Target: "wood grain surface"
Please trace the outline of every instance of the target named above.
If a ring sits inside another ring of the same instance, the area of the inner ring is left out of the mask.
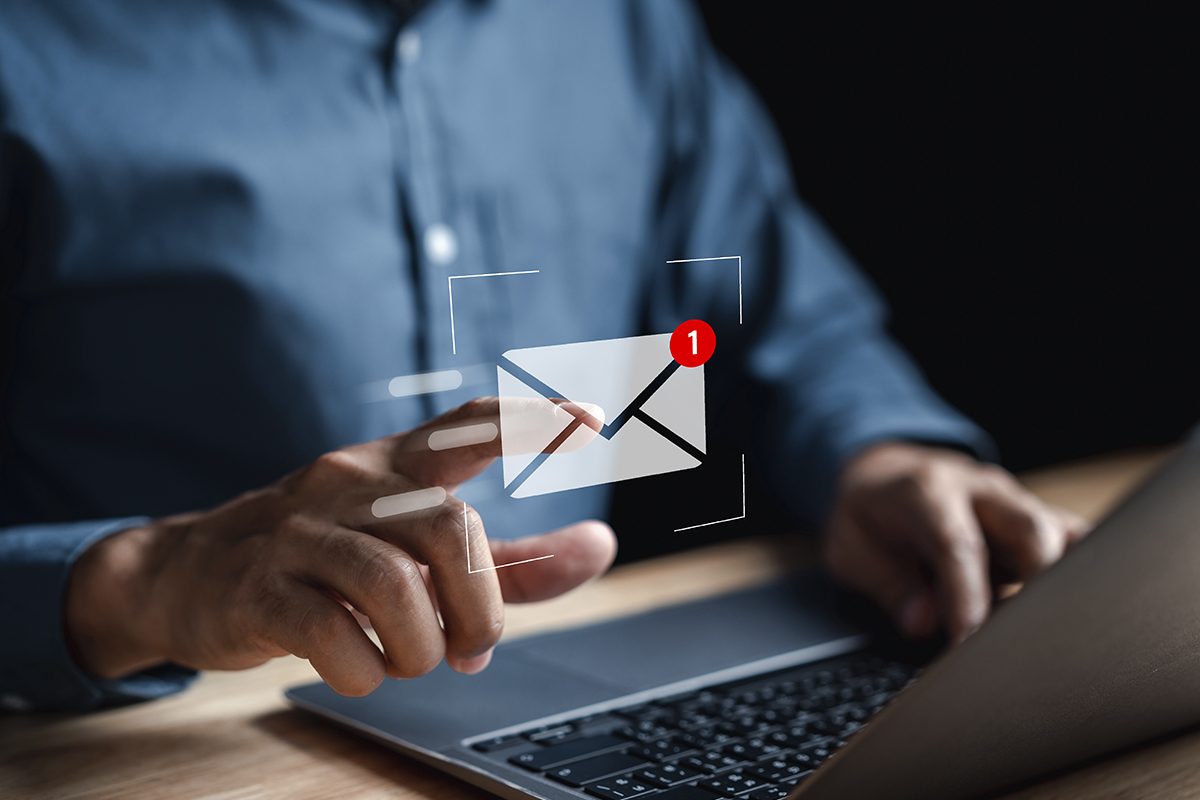
[[[36,714],[0,716],[0,798],[187,798],[191,800],[248,800],[252,798],[329,799],[480,800],[488,795],[286,705],[281,694],[284,687],[317,679],[307,663],[289,656],[241,673],[205,673],[191,690],[175,697],[130,707],[80,715]],[[600,579],[558,600],[509,608],[506,639],[583,624],[756,584],[814,562],[815,550],[806,539],[780,535],[713,546],[619,568]],[[1157,800],[1200,797],[1200,732],[1192,732],[1113,757],[1011,794],[1012,800],[1040,800],[1142,798]],[[1042,497],[1095,519],[1165,459],[1164,451],[1127,452],[1032,473],[1022,478]]]

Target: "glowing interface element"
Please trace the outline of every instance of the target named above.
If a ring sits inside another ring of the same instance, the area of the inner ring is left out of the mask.
[[[463,505],[463,518],[464,534],[467,553],[467,570],[468,574],[474,574],[513,566],[526,563],[548,559],[554,557],[554,554],[550,554],[494,566],[489,567],[473,568],[471,564],[470,555],[470,530],[466,502]]]
[[[443,487],[433,487],[380,497],[372,503],[371,512],[377,518],[382,519],[436,507],[445,502],[447,494]]]
[[[498,367],[504,484],[515,498],[528,497],[699,467],[706,448],[703,368],[682,369],[669,350],[672,333],[512,350],[505,352]],[[615,416],[601,426],[598,436],[570,415],[560,412],[561,425],[540,427],[541,442],[530,441],[528,435],[515,433],[529,427],[521,422],[521,414],[527,414],[530,400],[544,404],[546,414],[556,413],[550,397],[595,403]]]
[[[464,275],[448,276],[447,280],[448,286],[450,322],[452,346],[452,354],[457,354],[454,315],[453,284],[454,280],[523,275],[532,274],[537,274],[540,270],[525,270],[523,271],[515,271],[495,273],[481,273]]]
[[[434,431],[428,436],[428,445],[431,450],[437,451],[489,442],[494,440],[498,434],[497,426],[490,422],[447,428]]]
[[[674,360],[684,367],[693,368],[700,366],[707,362],[715,352],[716,342],[715,332],[707,323],[698,319],[692,319],[683,323],[676,328],[670,339],[670,351]]]
[[[742,509],[740,515],[704,523],[696,524],[674,529],[674,532],[680,532],[720,524],[742,520],[746,518],[746,494],[745,471],[745,454],[741,455],[741,487]]]
[[[743,322],[742,283],[742,260],[740,255],[726,256],[667,260],[667,264],[697,263],[704,262],[731,261],[736,261],[738,284],[738,321],[740,326]]]
[[[463,384],[463,374],[457,370],[446,370],[393,377],[388,383],[388,393],[395,398],[455,390]]]

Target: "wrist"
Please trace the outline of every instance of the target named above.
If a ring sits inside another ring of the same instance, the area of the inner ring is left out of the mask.
[[[160,648],[155,646],[150,624],[151,550],[157,534],[154,525],[121,531],[98,541],[80,556],[73,567],[68,582],[64,604],[64,629],[68,646],[78,666],[88,673],[104,679],[115,679],[166,661]]]
[[[935,461],[948,461],[958,463],[974,463],[975,459],[970,453],[958,448],[920,441],[898,440],[883,440],[865,448],[852,456],[843,464],[840,475],[842,483],[863,476],[880,476],[897,472],[909,471]]]

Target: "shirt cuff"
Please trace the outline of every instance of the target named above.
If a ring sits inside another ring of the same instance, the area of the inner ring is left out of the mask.
[[[103,680],[86,673],[75,664],[66,642],[63,621],[63,607],[68,577],[77,557],[102,538],[149,522],[145,516],[118,519],[16,527],[0,530],[0,642],[0,709],[10,711],[43,709],[82,710],[161,697],[183,690],[195,677],[196,671],[171,664],[164,664],[118,680]]]

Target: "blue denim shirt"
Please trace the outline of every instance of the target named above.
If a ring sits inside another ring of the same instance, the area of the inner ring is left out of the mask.
[[[72,562],[92,541],[150,517],[206,507],[278,478],[326,450],[403,430],[475,396],[496,392],[494,360],[507,349],[671,331],[681,321],[702,317],[717,331],[719,349],[706,372],[710,408],[751,383],[771,398],[758,423],[772,476],[798,515],[816,523],[824,512],[838,466],[852,453],[886,437],[942,441],[987,452],[985,435],[938,399],[882,329],[883,307],[846,255],[793,192],[784,155],[765,113],[743,81],[713,52],[693,11],[683,0],[564,3],[559,0],[443,0],[405,19],[394,5],[365,0],[13,0],[0,6],[0,255],[10,297],[22,305],[4,411],[11,443],[0,482],[0,706],[85,708],[177,690],[191,673],[169,665],[122,681],[99,682],[74,667],[62,638],[61,599]],[[516,537],[605,513],[608,486],[515,501],[503,495],[494,469],[463,488],[493,536]],[[465,376],[458,390],[395,398],[386,390],[391,377],[450,369]],[[483,273],[525,273],[451,282],[449,277]],[[730,254],[736,261],[666,262]]]

